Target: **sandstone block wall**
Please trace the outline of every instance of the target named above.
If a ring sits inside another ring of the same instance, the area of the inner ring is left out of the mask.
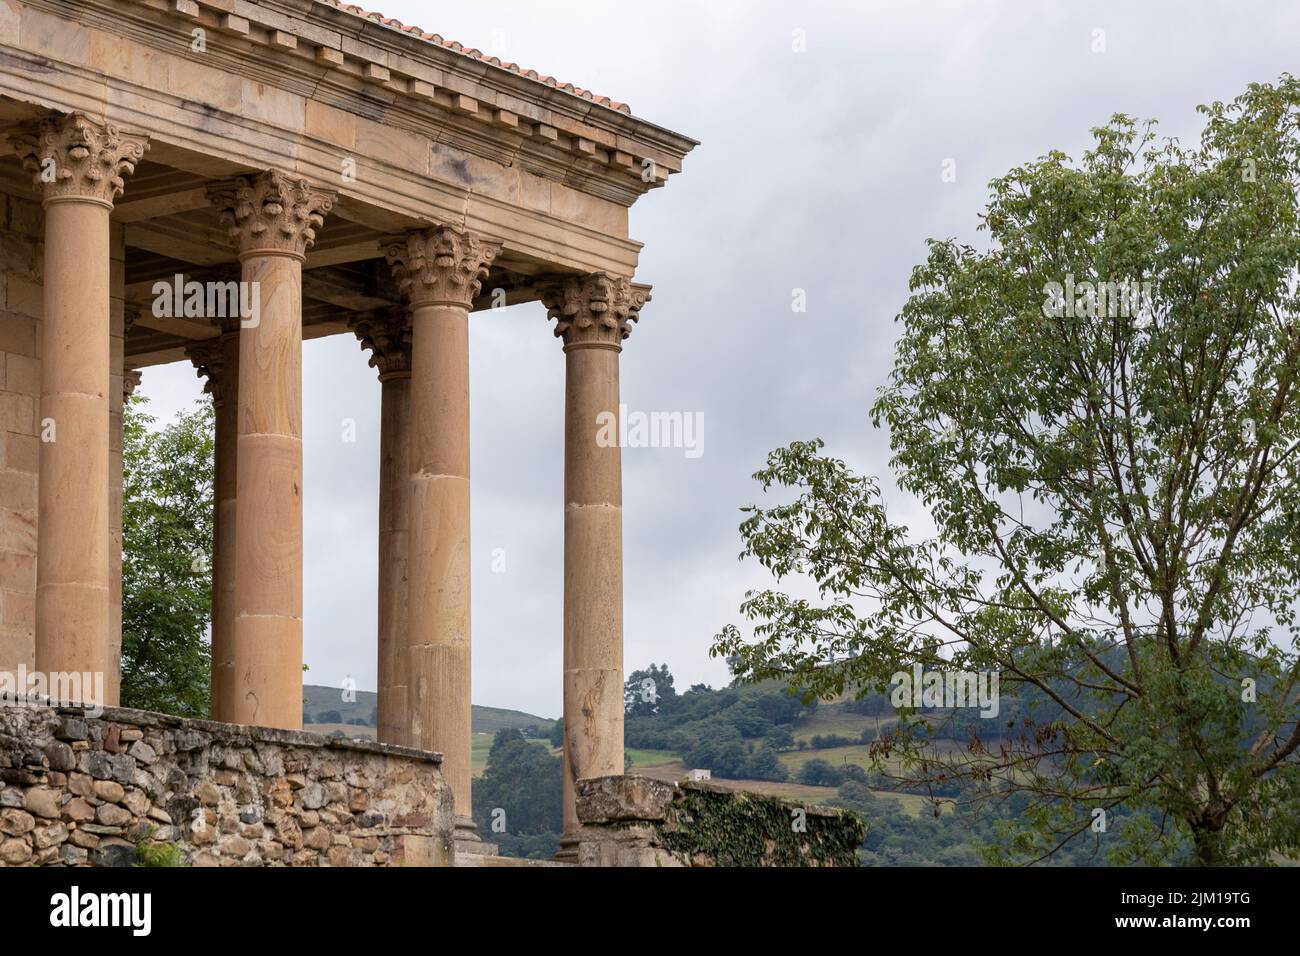
[[[43,302],[44,214],[38,199],[0,194],[0,671],[16,672],[23,665],[30,671],[35,665],[35,611],[40,414],[40,357]],[[110,345],[113,365],[110,371],[110,417],[105,423],[110,435],[109,501],[114,618],[111,625],[116,646],[120,648],[122,440],[121,417],[123,372],[125,243],[122,225],[111,226]],[[117,673],[104,676],[113,703],[116,699]]]
[[[39,348],[43,293],[43,213],[39,202],[0,194],[0,670],[16,671],[20,665],[34,668],[34,633],[37,533],[38,420],[40,387]]]
[[[441,756],[386,745],[338,740],[314,734],[182,719],[142,711],[108,708],[96,719],[81,708],[58,708],[0,701],[0,866],[61,865],[129,866],[138,861],[141,847],[173,845],[190,866],[398,866],[451,865],[454,861],[452,799],[440,770]]]
[[[649,778],[624,775],[582,780],[576,784],[577,811],[582,827],[577,861],[581,866],[668,867],[857,866],[857,849],[867,835],[864,823],[854,814],[837,809],[799,804],[757,794],[728,790],[704,783],[673,784]]]

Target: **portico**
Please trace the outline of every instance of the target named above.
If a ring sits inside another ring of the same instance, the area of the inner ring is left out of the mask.
[[[556,360],[565,362],[563,641],[565,824],[569,847],[577,827],[574,782],[623,772],[621,449],[597,438],[601,416],[618,415],[620,353],[650,294],[634,277],[640,245],[628,236],[628,207],[677,171],[695,142],[633,116],[628,108],[399,23],[320,0],[0,0],[0,122],[9,149],[0,166],[12,244],[0,349],[26,377],[4,380],[0,400],[12,447],[38,452],[21,479],[4,479],[0,568],[32,566],[32,580],[9,573],[0,583],[5,610],[31,597],[30,623],[0,615],[0,668],[105,672],[108,704],[117,704],[120,649],[121,401],[139,369],[188,359],[205,379],[216,409],[211,716],[219,721],[293,729],[302,726],[302,341],[329,335],[356,336],[377,373],[381,416],[376,648],[380,740],[441,753],[462,840],[472,842],[470,741],[471,597],[469,325],[476,311],[506,304],[540,302],[521,335],[543,334],[543,314],[554,321]],[[238,283],[244,315],[160,308],[158,286],[184,281]]]

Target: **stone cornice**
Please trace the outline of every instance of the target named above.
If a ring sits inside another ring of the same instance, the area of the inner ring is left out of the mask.
[[[502,237],[510,256],[560,272],[634,274],[641,243],[627,237],[626,221],[608,218],[600,200],[586,207],[576,186],[558,185],[553,208],[539,187],[538,201],[520,205],[513,197],[532,183],[545,187],[530,164],[506,155],[502,171],[517,177],[504,191],[482,190],[456,173],[474,158],[449,148],[457,130],[439,127],[438,117],[426,110],[420,119],[430,146],[446,159],[447,165],[431,171],[417,167],[368,140],[366,150],[319,132],[276,123],[273,117],[239,105],[239,76],[231,77],[226,60],[210,60],[236,88],[215,94],[145,84],[143,76],[127,72],[103,73],[85,61],[85,54],[62,59],[53,48],[8,46],[0,34],[0,83],[15,100],[44,108],[102,114],[121,128],[148,129],[158,162],[204,177],[237,175],[247,170],[282,165],[287,157],[296,157],[293,170],[315,182],[333,183],[344,157],[356,156],[374,171],[339,190],[353,210],[362,210],[386,220],[376,228],[388,231],[403,222],[452,222],[481,233]],[[159,32],[151,11],[128,3],[113,28],[131,42],[143,33],[157,44]],[[370,112],[355,119],[369,128],[401,125],[388,119],[397,99],[389,94],[386,100],[369,99]],[[260,70],[258,83],[277,84],[272,65],[244,54],[242,66]],[[90,15],[68,10],[71,1],[31,0],[81,19],[84,30]],[[173,42],[157,65],[173,68],[184,63]],[[229,60],[241,59],[234,47],[224,50]],[[322,82],[317,102],[323,101],[328,87]],[[139,226],[128,222],[128,241]],[[169,353],[166,362],[183,358]],[[195,123],[196,111],[205,119]]]
[[[372,754],[401,756],[414,762],[438,765],[443,762],[443,754],[374,741],[332,737],[312,732],[233,724],[197,718],[182,718],[160,713],[129,708],[107,706],[93,710],[82,706],[58,704],[40,696],[19,694],[1,701],[0,706],[33,709],[37,707],[47,707],[62,716],[84,719],[95,719],[142,728],[189,729],[198,733],[209,735],[211,742],[233,746],[246,746],[257,743],[277,744],[312,749],[349,751]]]
[[[444,131],[443,140],[459,148],[493,158],[504,150],[536,166],[538,173],[627,206],[681,169],[681,162],[698,142],[615,109],[331,5],[308,0],[40,0],[26,0],[33,5],[54,10],[180,56],[176,37],[200,26],[209,34],[203,63],[316,98],[362,116],[375,116],[377,103],[404,128],[418,128],[420,118],[429,117]]]
[[[89,200],[110,206],[124,192],[126,176],[132,173],[148,148],[147,137],[120,132],[114,125],[97,122],[79,111],[64,115],[51,115],[34,124],[18,127],[10,133],[11,144],[26,169],[33,177],[33,184],[47,203],[63,200]]]
[[[624,278],[599,273],[585,276],[561,278],[540,283],[537,290],[547,310],[547,318],[557,319],[554,334],[563,339],[565,348],[592,347],[620,348],[622,341],[630,336],[633,324],[639,320],[640,310],[650,298],[650,289]]]
[[[318,188],[304,180],[273,169],[253,176],[244,176],[211,186],[208,192],[211,202],[219,211],[222,223],[228,227],[229,237],[241,256],[259,254],[284,254],[302,258],[314,243],[317,229],[321,228],[334,202],[335,191]]]
[[[402,294],[413,306],[445,304],[456,305],[469,309],[480,292],[482,281],[488,277],[489,268],[501,248],[499,244],[449,226],[442,225],[423,230],[413,231],[385,241],[384,251]]]

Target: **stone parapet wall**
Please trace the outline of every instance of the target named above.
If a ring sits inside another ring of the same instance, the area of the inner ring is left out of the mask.
[[[864,823],[849,811],[791,803],[776,798],[699,783],[675,784],[644,777],[610,776],[576,782],[577,813],[582,824],[577,860],[581,866],[704,866],[819,866],[857,866],[856,851],[867,835]]]
[[[182,719],[136,710],[109,708],[96,718],[79,707],[49,707],[21,700],[0,702],[0,866],[55,865],[133,865],[145,858],[172,857],[195,866],[344,866],[453,865],[453,802],[440,770],[441,756],[382,744],[342,740],[309,733]]]

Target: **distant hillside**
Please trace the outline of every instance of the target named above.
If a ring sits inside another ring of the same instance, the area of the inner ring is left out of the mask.
[[[325,732],[343,727],[356,727],[358,733],[364,728],[375,729],[376,692],[355,691],[355,701],[344,701],[341,688],[315,685],[303,685],[304,700],[303,721],[307,729],[322,730],[321,725],[330,725]],[[549,733],[554,720],[515,710],[475,705],[472,708],[472,732],[492,734],[503,727],[520,728],[536,726],[543,735]]]

